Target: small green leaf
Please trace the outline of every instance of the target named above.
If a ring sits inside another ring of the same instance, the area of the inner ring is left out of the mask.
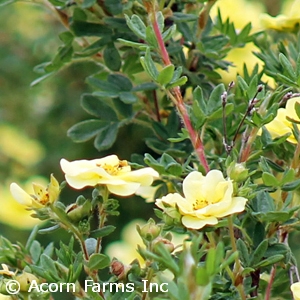
[[[105,128],[107,127],[108,123],[105,121],[91,119],[89,120],[83,121],[72,126],[67,132],[68,137],[69,137],[75,142],[84,142],[89,140],[95,136]]]
[[[120,100],[126,104],[132,104],[136,102],[137,102],[138,98],[133,93],[129,92],[120,92],[119,95]]]
[[[280,53],[279,56],[279,61],[280,63],[283,67],[290,79],[294,81],[296,80],[296,75],[290,62],[283,53]]]
[[[277,180],[275,176],[270,173],[265,172],[262,174],[262,178],[265,185],[270,186],[277,187],[279,185],[279,181]]]
[[[284,255],[280,254],[279,254],[269,257],[266,259],[253,266],[253,268],[257,269],[260,268],[269,266],[279,262],[283,260],[284,259]]]
[[[294,181],[283,185],[281,188],[283,191],[290,191],[298,189],[300,186],[300,179]]]
[[[164,67],[160,72],[157,78],[157,82],[162,85],[166,85],[167,84],[172,80],[174,73],[175,68],[174,65],[169,65],[165,67]]]
[[[86,36],[100,36],[98,37],[107,36],[111,36],[112,32],[110,28],[104,25],[96,23],[93,23],[81,21],[73,21],[70,27],[74,34],[79,37]]]
[[[255,265],[260,262],[260,260],[264,257],[268,247],[268,239],[265,239],[259,244],[255,250],[252,255],[251,264],[251,265]]]
[[[110,258],[106,255],[98,253],[95,253],[91,255],[87,264],[87,266],[91,271],[96,270],[103,269],[109,266],[110,264]]]
[[[216,111],[222,105],[221,100],[221,96],[222,94],[225,90],[224,84],[219,84],[219,85],[215,87],[210,96],[208,100],[207,106],[207,110],[208,114],[210,114]]]
[[[131,20],[126,14],[125,16],[128,27],[140,38],[144,40],[146,40],[146,27],[144,23],[140,18],[140,17],[134,14],[133,16],[132,14]]]
[[[245,243],[242,239],[238,239],[236,243],[237,245],[237,249],[239,253],[239,258],[241,259],[241,263],[242,261],[244,267],[246,267],[250,265],[249,254],[247,247]]]
[[[95,148],[99,151],[107,150],[108,149],[113,145],[116,140],[118,132],[118,129],[119,123],[112,123],[110,124],[102,130],[100,132],[97,136],[94,142],[94,144]]]
[[[102,228],[91,231],[90,236],[94,238],[101,238],[110,234],[116,229],[116,227],[112,225],[107,225]]]
[[[172,26],[168,28],[165,32],[163,32],[162,36],[164,41],[167,41],[172,38],[172,37],[176,31],[176,27],[177,28],[175,24],[172,25]]]
[[[205,286],[209,284],[210,280],[209,275],[206,269],[207,268],[202,267],[198,267],[196,273],[196,280],[197,284],[201,286]]]
[[[106,65],[110,70],[115,71],[119,71],[121,67],[122,64],[120,55],[118,51],[113,44],[109,44],[104,50],[103,57]]]
[[[83,94],[81,100],[81,105],[85,111],[86,111],[90,114],[101,119],[101,120],[112,121],[117,121],[118,119],[116,114],[114,110],[104,101],[89,94]]]
[[[181,86],[185,84],[188,80],[187,76],[183,76],[181,77],[177,80],[167,85],[168,90],[169,89],[177,86]]]
[[[141,57],[140,61],[144,69],[150,76],[153,80],[157,81],[157,78],[159,74],[157,69],[151,57],[150,50],[148,47],[145,54],[145,57]]]
[[[213,275],[216,271],[215,267],[216,257],[216,249],[212,248],[210,248],[207,254],[206,258],[206,262],[205,264],[207,273],[209,276]]]

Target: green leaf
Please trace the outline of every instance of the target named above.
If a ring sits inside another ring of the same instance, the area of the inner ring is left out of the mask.
[[[154,90],[158,88],[158,85],[154,83],[150,82],[145,82],[147,83],[143,83],[136,86],[132,88],[132,91],[150,91]]]
[[[154,169],[159,173],[163,173],[164,172],[164,168],[158,161],[153,158],[150,154],[146,153],[145,156],[144,160],[146,164]]]
[[[32,87],[43,81],[49,77],[55,74],[56,72],[53,71],[53,72],[46,73],[46,74],[38,78],[31,82],[30,86]]]
[[[206,258],[206,262],[205,264],[207,273],[209,276],[213,275],[216,271],[216,264],[215,266],[216,258],[216,249],[212,248],[210,248],[207,254]]]
[[[51,274],[51,276],[57,280],[60,280],[60,278],[58,274],[55,266],[55,262],[48,256],[44,254],[42,254],[41,257],[41,265],[44,269],[45,270]]]
[[[117,41],[127,46],[134,47],[132,48],[137,48],[143,51],[145,51],[146,50],[148,46],[146,44],[130,41],[120,38],[118,38]]]
[[[221,107],[219,108],[210,115],[208,116],[208,120],[212,121],[213,120],[221,119],[223,115],[223,108]],[[232,103],[228,103],[227,105],[226,103],[225,111],[225,115],[228,116],[234,109],[234,104]]]
[[[94,145],[97,150],[100,151],[106,150],[110,148],[114,143],[117,137],[119,123],[112,123],[106,127],[102,130],[100,132],[97,136],[94,142]]]
[[[88,77],[86,81],[89,84],[96,88],[100,89],[102,91],[107,92],[108,97],[117,97],[120,91],[120,90],[119,86],[114,83],[109,82],[107,81],[101,80],[97,78],[93,77]],[[95,94],[97,93],[96,91]]]
[[[259,244],[255,250],[252,255],[251,264],[249,265],[255,265],[260,262],[260,260],[264,257],[268,247],[268,239],[265,239]]]
[[[296,80],[296,75],[290,62],[283,53],[280,53],[279,56],[279,61],[280,63],[283,67],[287,74],[289,78],[290,79],[294,81]]]
[[[193,98],[199,105],[199,107],[204,113],[206,116],[207,109],[207,105],[204,99],[202,88],[199,86],[198,86],[194,89],[193,94]]]
[[[208,114],[210,114],[214,112],[220,107],[222,106],[221,100],[221,96],[225,90],[224,84],[219,84],[219,85],[215,87],[210,96],[208,100],[207,106],[207,110]]]
[[[82,8],[89,8],[93,6],[96,2],[96,0],[84,0],[81,5]]]
[[[245,243],[242,239],[238,239],[236,243],[237,245],[237,249],[239,253],[239,257],[241,261],[242,262],[244,267],[246,267],[250,265],[249,253],[247,247]]]
[[[133,116],[133,112],[132,105],[128,104],[126,104],[118,98],[116,98],[112,99],[113,102],[115,107],[120,114],[125,117],[131,119]]]
[[[108,82],[112,84],[116,87],[121,91],[131,91],[133,86],[130,80],[126,77],[122,75],[118,74],[110,74],[107,79]]]
[[[253,268],[257,269],[260,268],[269,266],[279,262],[283,260],[284,259],[284,255],[280,254],[279,254],[269,257],[266,259],[253,266]]]
[[[85,111],[92,115],[101,119],[102,120],[111,121],[115,121],[119,120],[114,110],[104,101],[89,94],[83,94],[81,100],[81,105]]]
[[[169,65],[165,67],[164,67],[160,72],[157,78],[157,82],[162,85],[166,85],[167,84],[172,80],[174,73],[175,68],[174,65]]]
[[[106,65],[110,70],[115,71],[119,71],[121,67],[122,64],[120,55],[118,51],[115,47],[114,44],[109,44],[104,50],[103,57]]]
[[[125,16],[128,27],[140,38],[144,40],[146,40],[146,27],[144,23],[140,18],[140,17],[134,14],[131,18],[131,20],[126,14]]]
[[[157,39],[152,26],[148,26],[146,29],[146,41],[147,43],[150,47],[151,48],[157,49],[158,48],[158,44]]]
[[[126,104],[132,104],[136,102],[137,102],[138,98],[133,93],[129,92],[120,92],[119,95],[120,100]]]
[[[157,69],[151,57],[150,50],[148,47],[145,54],[145,57],[141,57],[140,60],[142,65],[144,69],[150,76],[153,80],[157,81],[157,78],[159,74]]]
[[[172,26],[168,28],[165,32],[164,31],[162,35],[164,42],[165,42],[172,38],[172,37],[175,33],[176,32],[176,28],[177,28],[175,24],[172,25]]]
[[[107,126],[107,122],[105,121],[91,119],[89,120],[83,121],[72,126],[67,132],[67,136],[71,138],[74,142],[84,142],[89,140],[95,136],[100,132],[104,130]]]
[[[111,36],[112,32],[110,28],[104,25],[96,23],[93,23],[81,21],[73,21],[70,27],[74,34],[79,37],[86,36],[100,36],[98,37],[107,36]]]
[[[107,225],[102,228],[91,231],[90,236],[94,238],[101,238],[110,234],[116,229],[116,227],[111,225]]]
[[[117,15],[122,13],[123,11],[123,3],[125,3],[121,0],[105,0],[105,6],[112,15]]]
[[[281,188],[283,191],[290,191],[298,189],[300,186],[300,179],[294,181],[283,185]]]
[[[275,187],[279,186],[279,182],[276,178],[275,176],[270,173],[264,172],[262,175],[262,179],[265,185],[267,186],[271,186]]]
[[[197,268],[196,275],[196,280],[197,284],[201,286],[205,286],[209,284],[210,280],[209,275],[206,269],[206,268],[200,266],[200,267]]]
[[[103,269],[109,266],[110,264],[110,258],[106,255],[98,253],[95,253],[91,255],[87,264],[88,267],[91,271],[96,270]]]
[[[32,259],[34,263],[36,263],[40,260],[39,259],[42,252],[42,249],[40,243],[38,241],[34,240],[31,245],[29,251]]]
[[[177,86],[181,86],[185,84],[188,80],[187,76],[183,76],[181,77],[177,80],[167,85],[168,90],[169,89]]]

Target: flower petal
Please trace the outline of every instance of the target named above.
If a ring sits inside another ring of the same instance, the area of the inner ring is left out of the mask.
[[[293,283],[290,288],[291,288],[291,292],[292,290],[294,300],[300,300],[300,282],[295,282],[297,283]]]
[[[207,225],[216,225],[218,222],[217,218],[213,216],[202,219],[196,218],[198,217],[186,216],[186,215],[182,217],[182,223],[185,227],[195,229],[200,229]]]
[[[31,206],[32,202],[32,197],[27,193],[18,185],[16,183],[12,183],[10,186],[10,191],[12,195],[16,201],[23,205]]]
[[[113,185],[111,184],[107,184],[107,187],[110,192],[116,195],[123,196],[128,196],[134,194],[139,187],[140,187],[140,183],[126,182],[123,184]]]

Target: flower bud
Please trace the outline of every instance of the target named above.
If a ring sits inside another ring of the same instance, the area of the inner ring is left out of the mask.
[[[161,237],[157,237],[153,242],[153,249],[155,254],[157,248],[159,244],[163,244],[166,250],[170,252],[171,253],[173,252],[175,248],[173,243],[169,240]]]
[[[126,266],[121,262],[116,259],[113,259],[110,266],[110,273],[116,276],[117,276],[118,279],[125,279],[128,272],[131,268],[131,266]]]
[[[30,285],[33,280],[35,280],[38,284],[39,280],[35,275],[34,275],[30,273],[24,272],[23,273],[17,276],[16,275],[16,280],[19,282],[20,286],[20,291],[22,291],[27,292]]]
[[[227,170],[227,173],[230,178],[231,179],[237,183],[242,182],[247,179],[247,178],[249,175],[248,169],[246,169],[244,164],[242,163],[238,163],[232,162]]]
[[[69,205],[66,209],[66,212],[71,221],[76,222],[78,222],[85,217],[88,216],[91,211],[92,206],[90,201],[88,200],[86,200],[83,205],[73,204]]]
[[[141,227],[139,232],[140,232],[141,237],[149,241],[153,240],[154,239],[159,236],[159,235],[161,231],[161,227],[155,224],[155,221],[152,219],[151,218],[148,222],[148,223]]]

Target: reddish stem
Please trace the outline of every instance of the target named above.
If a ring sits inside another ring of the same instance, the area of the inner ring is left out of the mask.
[[[270,278],[267,288],[266,293],[265,300],[270,300],[271,298],[271,291],[273,283],[275,278],[276,272],[276,266],[273,265],[270,276]]]
[[[174,104],[176,105],[179,112],[183,120],[183,122],[189,134],[192,143],[198,157],[204,168],[207,174],[209,170],[209,166],[205,155],[204,146],[201,139],[200,135],[197,133],[193,127],[185,105],[182,96],[179,85],[171,89],[169,96],[174,99]],[[165,66],[171,65],[171,61],[163,40],[163,38],[158,25],[155,12],[151,5],[147,6],[151,19],[152,24],[154,32],[156,36],[160,52],[163,62]]]

